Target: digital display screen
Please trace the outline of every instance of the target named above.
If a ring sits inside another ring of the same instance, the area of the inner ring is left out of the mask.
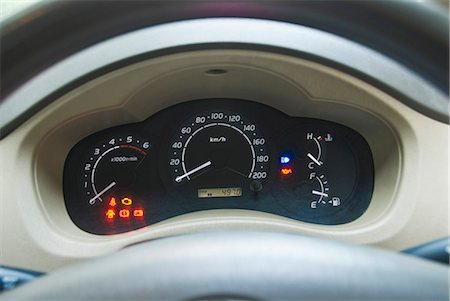
[[[233,187],[231,188],[214,188],[198,189],[198,197],[201,198],[206,198],[225,197],[237,197],[242,196],[242,189],[239,187]]]

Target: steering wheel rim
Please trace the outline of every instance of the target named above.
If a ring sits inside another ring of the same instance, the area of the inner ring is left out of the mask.
[[[235,231],[230,232],[208,232],[172,237],[150,241],[131,246],[112,254],[63,268],[6,294],[0,300],[149,300],[220,300],[225,299],[252,300],[333,300],[448,300],[448,271],[447,266],[364,246],[358,246],[330,240],[285,233]]]
[[[93,0],[89,1],[42,1],[31,8],[3,22],[0,37],[2,41],[0,72],[2,76],[0,101],[7,102],[37,75],[43,73],[59,63],[88,48],[113,38],[143,29],[182,21],[215,18],[245,18],[259,20],[268,20],[297,25],[315,29],[350,40],[375,51],[403,66],[410,72],[421,79],[419,84],[412,84],[405,80],[405,84],[393,83],[389,71],[380,76],[354,67],[356,58],[352,56],[353,64],[344,64],[325,57],[303,53],[298,49],[287,53],[328,65],[357,77],[381,89],[418,112],[441,122],[448,123],[449,64],[448,53],[449,38],[448,29],[449,20],[447,12],[435,4],[410,1],[318,1],[244,1],[238,5],[227,5],[225,1],[215,1],[213,5],[207,0],[185,1],[110,1]],[[16,107],[6,122],[0,124],[3,138],[41,109],[72,89],[98,76],[139,59],[139,56],[105,66],[69,82],[51,93],[16,112]],[[186,45],[178,49],[163,49],[147,55],[160,55],[198,47],[200,45]],[[425,86],[433,91],[408,93],[414,85],[418,87]],[[214,47],[210,40],[201,47]]]

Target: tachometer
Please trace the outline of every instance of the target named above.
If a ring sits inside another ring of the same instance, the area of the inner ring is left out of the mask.
[[[108,144],[103,144],[102,146],[94,147],[92,156],[89,161],[85,164],[84,173],[85,180],[84,185],[89,204],[93,205],[97,202],[102,202],[112,191],[121,190],[126,190],[133,182],[136,175],[136,170],[147,155],[146,151],[149,146],[149,142],[143,142],[141,146],[138,140],[133,143],[133,136],[127,136],[128,141],[119,141],[123,138],[114,138],[110,139]]]
[[[149,140],[129,133],[116,135],[106,135],[97,140],[94,136],[90,137],[83,143],[86,147],[67,163],[73,168],[70,174],[66,174],[64,183],[67,206],[73,219],[80,221],[79,226],[94,233],[103,234],[114,233],[123,229],[135,229],[144,226],[148,218],[146,212],[149,195],[146,188],[150,186],[148,179],[149,171],[148,164],[152,147]]]
[[[260,132],[255,124],[240,114],[221,110],[216,110],[198,114],[189,119],[179,126],[175,135],[171,141],[167,163],[169,171],[169,182],[185,194],[201,198],[216,197],[239,197],[247,193],[257,193],[263,189],[265,181],[269,173],[270,156],[267,147],[266,137]]]

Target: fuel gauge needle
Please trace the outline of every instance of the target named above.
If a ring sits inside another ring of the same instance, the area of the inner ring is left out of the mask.
[[[116,182],[113,182],[110,184],[101,191],[99,193],[89,200],[90,205],[91,204],[94,204],[96,199],[98,198],[101,202],[100,196],[102,195],[110,189],[116,185]]]
[[[175,178],[175,180],[178,184],[179,183],[185,178],[211,165],[212,163],[211,161],[207,161],[201,165],[189,171],[182,175]]]
[[[313,194],[324,197],[328,197],[328,194],[326,193],[314,190],[312,190],[312,194]]]

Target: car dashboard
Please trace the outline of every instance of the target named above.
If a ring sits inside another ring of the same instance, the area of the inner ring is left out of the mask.
[[[73,262],[110,253],[139,242],[189,233],[236,229],[297,233],[377,246],[392,250],[400,250],[446,236],[448,221],[448,173],[442,171],[448,164],[448,125],[419,113],[381,88],[325,62],[275,48],[250,47],[231,43],[224,47],[200,47],[156,56],[151,52],[133,56],[131,60],[98,73],[83,71],[85,78],[81,82],[70,81],[69,75],[97,60],[99,49],[89,50],[53,69],[42,80],[49,84],[62,80],[74,84],[54,96],[54,100],[1,140],[2,158],[2,225],[8,225],[6,231],[14,230],[14,238],[2,247],[2,261],[14,266],[44,271],[50,271]],[[236,20],[186,20],[181,26],[171,23],[162,26],[169,38],[171,30],[188,30],[212,21],[211,30],[223,27],[231,33]],[[30,85],[30,91],[15,96],[29,99],[40,96],[41,90]],[[157,35],[150,29],[137,34]],[[390,72],[396,73],[395,66],[386,63]],[[251,23],[258,20],[239,20]],[[105,46],[114,48],[114,42]]]

